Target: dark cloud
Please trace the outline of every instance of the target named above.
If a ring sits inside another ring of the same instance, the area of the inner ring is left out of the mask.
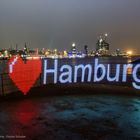
[[[139,29],[140,21],[140,7],[139,9],[140,1],[138,0],[76,0],[4,0],[0,2],[0,44],[1,48],[7,48],[11,45],[18,43],[20,47],[23,47],[25,41],[29,43],[32,48],[41,48],[45,47],[48,48],[69,49],[71,44],[73,41],[77,43],[79,50],[86,44],[88,44],[90,49],[94,49],[97,37],[101,33],[109,32],[109,40],[111,44],[111,50],[118,48],[124,49],[131,48],[135,51],[139,51],[140,37],[140,27]]]

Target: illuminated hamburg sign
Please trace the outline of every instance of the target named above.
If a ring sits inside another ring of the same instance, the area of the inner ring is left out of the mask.
[[[49,84],[50,83],[60,83],[62,84],[69,83],[88,82],[93,83],[105,81],[108,82],[124,83],[128,82],[128,72],[131,68],[132,70],[131,76],[132,82],[132,86],[136,89],[140,89],[140,75],[138,74],[140,70],[140,64],[112,64],[106,64],[100,63],[98,58],[92,59],[92,63],[86,63],[88,62],[82,63],[72,63],[73,59],[66,59],[68,60],[62,59],[42,59],[42,63],[40,59],[36,60],[29,60],[24,63],[22,59],[19,57],[13,57],[9,62],[9,75],[10,77],[18,88],[26,95],[27,93],[34,84],[38,78],[41,72],[42,72],[42,80],[41,82],[45,85]],[[112,72],[112,67],[114,68]]]
[[[128,75],[127,73],[129,69],[132,69],[132,75],[131,75],[133,80],[132,83],[133,87],[137,89],[140,89],[140,77],[138,74],[138,73],[140,70],[140,64],[135,65],[131,64],[114,64],[115,66],[115,68],[113,76],[112,75],[111,68],[111,64],[103,64],[99,63],[99,59],[97,58],[92,60],[95,62],[93,64],[95,65],[89,64],[80,64],[72,66],[68,64],[64,65],[63,65],[58,68],[59,62],[59,60],[58,59],[54,60],[53,67],[48,67],[48,60],[46,59],[43,60],[44,65],[43,72],[43,84],[47,84],[47,79],[48,75],[52,75],[53,79],[53,83],[67,83],[86,82],[100,82],[104,80],[108,82],[127,82],[128,78],[127,75]],[[80,79],[80,81],[78,81],[78,77],[82,77]],[[79,72],[80,70],[80,74]],[[123,76],[120,76],[121,75]]]

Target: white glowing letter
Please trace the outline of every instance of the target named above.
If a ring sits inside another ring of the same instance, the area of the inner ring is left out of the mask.
[[[123,78],[122,76],[122,82],[126,82],[127,78],[127,74],[128,68],[132,68],[133,66],[133,64],[127,64],[123,65],[123,76],[122,74]]]
[[[67,82],[71,83],[72,81],[72,67],[68,65],[64,65],[60,68],[60,72],[64,72],[62,73],[61,74],[59,78],[60,83],[67,83]],[[66,79],[66,77],[67,77],[67,78]],[[64,80],[64,78],[65,78],[65,79]]]
[[[94,82],[98,82],[104,79],[106,72],[105,66],[102,64],[98,64],[98,59],[95,59],[94,72]]]
[[[54,83],[57,83],[57,77],[58,65],[58,61],[56,58],[54,61],[54,69],[48,69],[48,64],[47,60],[44,60],[44,71],[43,84],[46,84],[47,74],[49,73],[53,73],[54,75]]]
[[[120,68],[120,64],[117,64],[116,67],[116,73],[114,77],[111,77],[110,75],[111,71],[110,68],[110,64],[108,64],[107,69],[107,80],[111,82],[111,81],[115,81],[118,82],[119,80]]]
[[[140,89],[140,84],[139,87],[136,83],[136,82],[139,83],[140,83],[140,79],[137,77],[138,71],[139,67],[140,69],[140,64],[139,64],[135,66],[133,70],[133,78],[135,82],[132,82],[133,87],[137,89]],[[140,75],[139,74],[139,76],[140,76]]]
[[[92,66],[89,64],[85,65],[85,66],[81,64],[82,65],[78,65],[74,67],[74,71],[75,69],[74,74],[74,82],[77,82],[78,72],[79,69],[81,69],[81,76],[80,74],[81,78],[81,82],[84,82],[85,79],[86,69],[88,70],[88,75],[87,73],[88,77],[88,82],[92,81],[91,80],[92,72]]]

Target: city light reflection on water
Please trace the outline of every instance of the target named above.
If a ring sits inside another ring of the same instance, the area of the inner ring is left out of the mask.
[[[23,134],[27,137],[31,139],[40,137],[44,138],[53,139],[57,137],[57,139],[63,139],[67,137],[70,137],[74,139],[81,139],[82,136],[86,138],[91,137],[95,138],[101,136],[99,135],[104,135],[104,138],[112,139],[120,139],[127,138],[128,140],[134,138],[140,138],[140,97],[127,96],[105,95],[99,95],[92,95],[82,96],[78,95],[74,96],[65,96],[43,97],[26,99],[18,101],[2,102],[0,106],[0,126],[1,134]],[[47,134],[51,132],[51,136]]]

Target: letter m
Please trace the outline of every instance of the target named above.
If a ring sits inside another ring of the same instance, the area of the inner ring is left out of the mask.
[[[77,82],[77,77],[82,77],[81,78],[81,82],[84,82],[85,80],[85,79],[86,70],[88,70],[88,75],[87,73],[88,77],[87,81],[90,82],[91,81],[92,71],[92,66],[89,64],[85,65],[85,66],[81,64],[74,67],[74,82]],[[81,73],[78,75],[79,70],[81,70]],[[79,75],[80,75],[81,76],[79,76]]]

